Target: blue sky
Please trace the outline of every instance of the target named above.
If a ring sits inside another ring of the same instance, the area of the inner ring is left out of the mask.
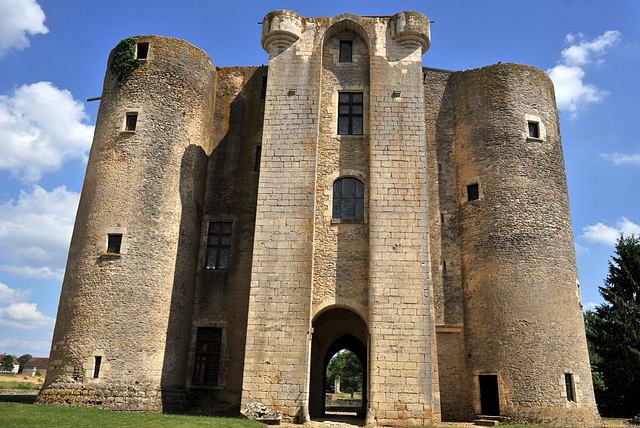
[[[583,301],[587,309],[602,301],[597,290],[607,275],[607,265],[619,233],[640,233],[640,203],[636,194],[640,181],[640,143],[637,130],[640,93],[637,78],[640,62],[640,3],[636,0],[544,0],[533,2],[505,1],[335,1],[307,2],[262,0],[237,2],[200,1],[0,0],[0,353],[48,355],[71,233],[99,103],[84,100],[100,95],[108,54],[120,39],[135,35],[154,34],[185,39],[208,53],[216,66],[267,64],[269,58],[260,46],[261,20],[270,10],[291,9],[304,16],[332,16],[345,11],[361,15],[391,15],[404,10],[418,10],[435,22],[431,25],[432,45],[422,59],[425,66],[454,70],[470,69],[500,62],[516,62],[536,66],[550,73],[556,85]]]

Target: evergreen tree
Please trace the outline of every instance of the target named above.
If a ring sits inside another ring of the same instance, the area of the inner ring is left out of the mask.
[[[627,237],[621,236],[616,245],[615,254],[609,264],[609,272],[604,285],[599,290],[604,300],[603,304],[596,307],[593,313],[587,313],[585,318],[587,323],[587,336],[596,357],[593,361],[597,373],[601,373],[604,389],[596,388],[596,400],[604,416],[630,417],[640,413],[640,238],[633,236]]]
[[[17,358],[18,361],[20,365],[19,372],[20,373],[22,373],[24,365],[30,360],[32,359],[32,356],[29,354],[25,354]]]

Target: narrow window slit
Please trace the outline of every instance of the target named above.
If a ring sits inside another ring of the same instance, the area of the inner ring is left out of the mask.
[[[94,369],[93,378],[99,378],[101,364],[102,356],[95,356],[94,365]]]

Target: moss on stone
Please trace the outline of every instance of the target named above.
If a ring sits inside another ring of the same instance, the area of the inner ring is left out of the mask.
[[[129,37],[120,41],[113,50],[113,55],[111,69],[117,74],[119,82],[124,83],[128,80],[132,73],[141,65],[141,61],[135,58],[136,47],[137,43],[137,38],[133,37]]]

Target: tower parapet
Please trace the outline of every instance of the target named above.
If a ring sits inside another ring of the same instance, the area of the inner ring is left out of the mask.
[[[401,44],[407,47],[416,47],[420,45],[422,55],[430,48],[430,23],[428,18],[422,13],[413,11],[400,12],[392,16],[389,22],[389,26],[391,31],[391,38]]]
[[[268,14],[264,17],[262,31],[262,47],[270,54],[275,54],[274,49],[280,51],[285,49],[297,41],[301,37],[302,18],[297,13],[287,10],[276,10]]]

